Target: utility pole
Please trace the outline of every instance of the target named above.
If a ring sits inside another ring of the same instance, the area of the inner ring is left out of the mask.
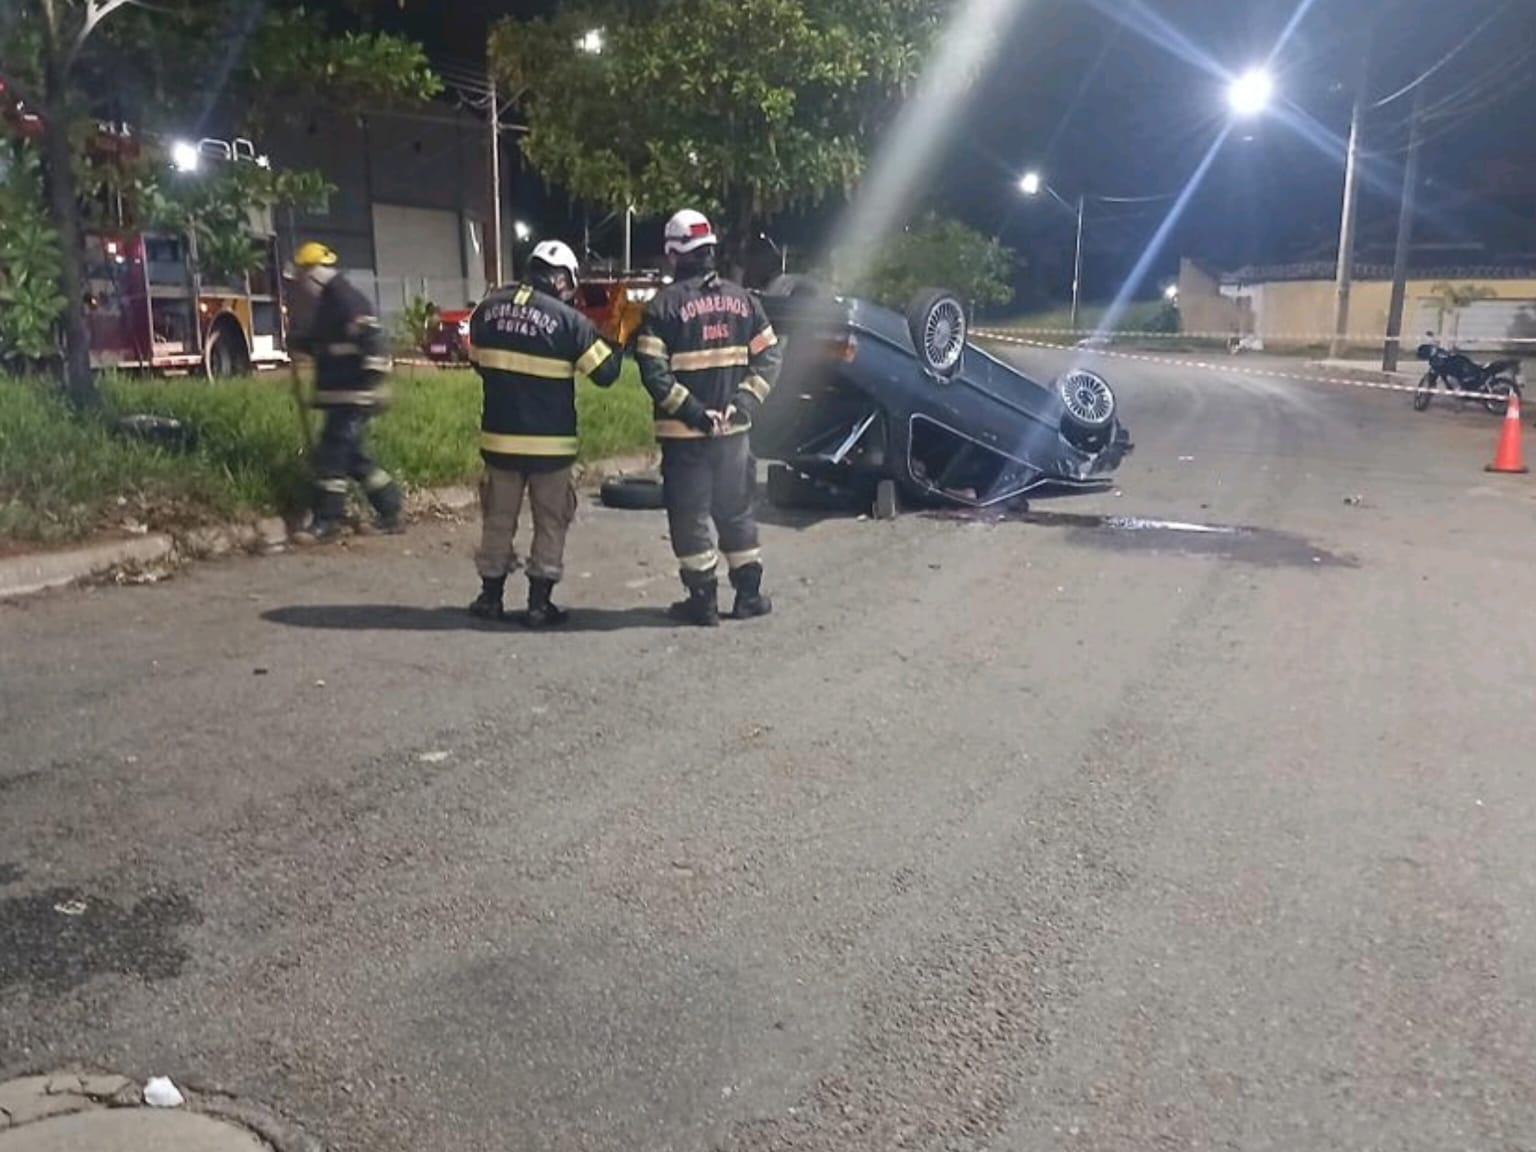
[[[1397,371],[1402,346],[1401,340],[1406,300],[1406,278],[1417,192],[1420,153],[1423,133],[1422,114],[1425,86],[1421,83],[1415,93],[1411,123],[1409,148],[1406,160],[1394,260],[1394,266],[1386,338],[1383,354],[1383,372]]]
[[[1074,332],[1078,330],[1079,325],[1085,205],[1086,196],[1080,193],[1077,202],[1076,238],[1072,290],[1072,304],[1070,326]]]
[[[1330,348],[1330,356],[1336,359],[1344,354],[1349,322],[1350,296],[1353,276],[1357,195],[1357,168],[1360,133],[1366,94],[1366,83],[1363,75],[1354,100],[1347,150],[1342,213],[1336,274],[1336,293],[1333,337]]]
[[[500,107],[495,72],[492,68],[489,72],[489,116],[490,178],[491,198],[488,243],[489,255],[489,279],[492,289],[503,284],[502,268],[503,242],[500,130]]]

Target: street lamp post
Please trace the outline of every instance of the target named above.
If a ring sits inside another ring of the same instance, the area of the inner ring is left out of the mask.
[[[1072,285],[1071,328],[1077,330],[1080,316],[1082,267],[1086,194],[1080,194],[1077,198],[1075,205],[1067,201],[1048,184],[1038,172],[1030,171],[1021,178],[1019,185],[1020,190],[1025,196],[1034,197],[1045,191],[1070,211],[1074,211],[1076,216],[1076,234]]]

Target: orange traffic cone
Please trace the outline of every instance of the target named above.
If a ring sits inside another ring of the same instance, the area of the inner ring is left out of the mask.
[[[1493,462],[1484,468],[1486,472],[1524,474],[1530,470],[1523,463],[1521,437],[1520,394],[1512,390],[1509,394],[1501,433]]]

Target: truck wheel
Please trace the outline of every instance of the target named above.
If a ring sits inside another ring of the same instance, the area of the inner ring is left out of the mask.
[[[220,320],[215,323],[210,332],[205,358],[208,376],[213,381],[248,375],[250,371],[250,359],[243,334],[232,320]]]

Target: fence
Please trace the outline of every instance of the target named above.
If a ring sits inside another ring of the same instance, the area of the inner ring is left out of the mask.
[[[386,328],[391,328],[418,298],[430,301],[443,311],[461,309],[472,305],[485,293],[484,282],[462,277],[377,277],[367,270],[349,271],[345,273],[358,289],[375,302],[377,313]]]

